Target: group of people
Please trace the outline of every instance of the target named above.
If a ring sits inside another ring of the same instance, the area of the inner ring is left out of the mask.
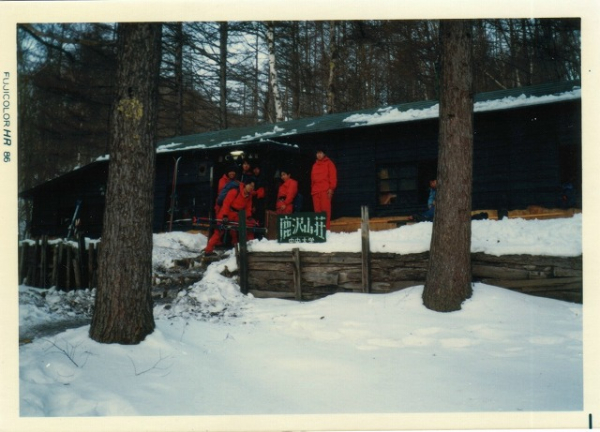
[[[258,222],[252,217],[256,212],[256,208],[260,205],[265,196],[265,192],[259,165],[255,165],[252,169],[249,161],[244,160],[242,164],[242,170],[239,180],[237,177],[237,167],[232,165],[220,179],[218,184],[216,201],[214,207],[216,218],[221,224],[226,225],[230,223],[239,223],[239,213],[243,210],[245,210],[247,226],[257,226]],[[216,229],[208,241],[205,251],[206,256],[214,254],[214,249],[223,243],[223,230]],[[231,239],[234,244],[238,242],[238,234],[236,230],[231,230]],[[253,238],[253,233],[250,229],[248,232],[248,238]]]
[[[265,189],[260,166],[256,163],[253,167],[248,160],[243,160],[241,168],[241,173],[238,179],[237,166],[231,166],[225,174],[220,178],[217,190],[217,197],[214,208],[217,221],[223,225],[239,222],[239,212],[245,209],[246,219],[246,226],[251,227],[258,226],[264,212]],[[337,171],[335,165],[325,154],[322,150],[317,150],[316,159],[311,171],[311,193],[314,212],[326,212],[326,229],[330,230],[331,210],[331,201],[337,185]],[[298,195],[298,181],[292,178],[292,173],[287,167],[280,170],[281,183],[278,190],[274,211],[278,214],[290,214],[294,212],[294,202]],[[223,231],[217,229],[210,238],[205,249],[205,255],[213,255],[215,247],[223,243]],[[231,229],[231,239],[233,244],[237,244],[238,238],[237,231]],[[250,229],[247,233],[249,239],[254,238],[254,233]]]
[[[225,224],[232,222],[239,222],[239,213],[242,209],[246,209],[247,221],[247,226],[257,226],[261,224],[264,207],[265,190],[259,164],[252,167],[248,160],[243,160],[241,174],[237,179],[237,169],[234,165],[220,179],[218,187],[218,197],[215,206],[215,213],[218,220]],[[311,193],[314,213],[326,212],[326,229],[330,230],[332,198],[337,186],[337,170],[335,165],[322,150],[316,150],[316,158],[311,171]],[[290,214],[295,211],[294,204],[299,193],[298,188],[298,181],[292,178],[292,173],[287,167],[280,169],[281,183],[278,188],[274,211],[281,215]],[[413,214],[409,219],[415,222],[433,221],[435,213],[437,186],[437,180],[432,178],[429,182],[429,193],[426,210],[421,213]],[[567,183],[563,188],[559,207],[573,206],[574,196],[572,183]],[[222,234],[221,230],[215,230],[208,243],[204,253],[211,254],[216,246],[222,243]],[[237,232],[232,230],[231,235],[233,244],[237,243]],[[251,229],[248,233],[248,238],[255,238]]]
[[[314,212],[325,212],[327,218],[326,227],[330,230],[331,210],[331,203],[334,192],[337,186],[337,170],[335,165],[325,154],[321,149],[316,152],[316,159],[311,171],[311,193]],[[298,192],[298,185],[297,181],[293,179],[290,171],[284,168],[281,172],[281,178],[282,182],[279,188],[277,196],[276,211],[279,214],[291,214],[294,210],[293,204]]]

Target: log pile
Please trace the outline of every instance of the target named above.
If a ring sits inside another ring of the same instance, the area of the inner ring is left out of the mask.
[[[338,292],[364,292],[362,280],[362,253],[332,253],[302,252],[295,249],[290,252],[248,252],[248,290],[256,297],[272,297],[302,300],[310,300]],[[570,258],[520,255],[493,256],[475,252],[472,256],[473,280],[533,295],[582,303],[582,256]],[[427,271],[429,252],[414,254],[370,253],[370,280],[369,293],[388,293],[424,283]]]
[[[536,206],[530,206],[525,209],[512,210],[505,212],[505,217],[511,218],[534,219],[544,219],[567,218],[572,217],[576,214],[581,213],[581,209],[571,208],[567,209],[547,208]],[[378,231],[396,228],[401,225],[413,223],[409,216],[392,216],[388,217],[377,217],[369,219],[370,231]],[[354,232],[361,229],[361,218],[357,217],[343,217],[331,221],[331,232]],[[474,216],[483,213],[487,214],[487,218],[491,220],[499,220],[499,212],[495,209],[483,209],[481,210],[474,210],[470,213]]]

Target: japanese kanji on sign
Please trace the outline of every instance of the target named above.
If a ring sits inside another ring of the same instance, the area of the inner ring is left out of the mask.
[[[326,242],[326,215],[324,211],[320,213],[295,213],[284,215],[279,215],[277,221],[277,238],[279,243],[319,243]]]

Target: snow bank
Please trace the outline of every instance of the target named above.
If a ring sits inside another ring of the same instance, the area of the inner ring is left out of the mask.
[[[153,234],[153,267],[165,269],[173,267],[175,261],[179,259],[192,258],[198,256],[206,246],[207,240],[204,235],[186,233],[184,232],[170,232],[172,233]]]
[[[518,254],[566,256],[577,256],[582,254],[582,215],[578,214],[570,218],[543,220],[509,219],[472,221],[471,252],[482,252],[493,255]],[[372,252],[384,252],[402,254],[418,253],[429,251],[433,223],[424,222],[416,224],[403,226],[396,229],[370,232],[370,247]],[[301,244],[282,244],[264,239],[251,241],[247,250],[264,252],[287,251],[297,247],[302,251],[331,252],[361,252],[361,234],[359,230],[352,233],[339,233],[327,232],[327,243]]]

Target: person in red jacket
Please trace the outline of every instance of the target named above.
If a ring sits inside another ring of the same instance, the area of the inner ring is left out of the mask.
[[[217,197],[222,189],[230,182],[236,180],[237,170],[235,166],[229,167],[227,172],[223,174],[223,175],[219,180],[217,191]],[[214,209],[216,214],[218,214],[220,210],[221,206],[216,203]]]
[[[316,160],[312,168],[311,175],[311,193],[313,201],[314,212],[326,212],[326,229],[330,230],[331,208],[331,203],[332,197],[337,186],[337,171],[333,162],[326,156],[322,150],[316,151]]]
[[[225,185],[231,181],[235,180],[237,175],[237,171],[236,167],[232,165],[228,169],[219,180],[217,194],[225,187]]]
[[[282,170],[280,175],[283,182],[279,187],[276,204],[276,214],[291,214],[293,211],[293,202],[298,192],[298,184],[296,180],[292,179],[288,170]]]
[[[253,225],[250,219],[252,212],[252,195],[255,185],[253,180],[245,184],[240,184],[239,189],[233,189],[229,191],[217,216],[225,225],[229,222],[239,222],[239,211],[246,210],[247,226]],[[221,229],[216,229],[209,240],[205,249],[205,256],[213,254],[215,246],[221,243],[221,238],[223,233]],[[232,243],[235,245],[238,239],[237,231],[233,230],[231,232]],[[248,230],[247,235],[247,239],[253,239],[253,233]]]

